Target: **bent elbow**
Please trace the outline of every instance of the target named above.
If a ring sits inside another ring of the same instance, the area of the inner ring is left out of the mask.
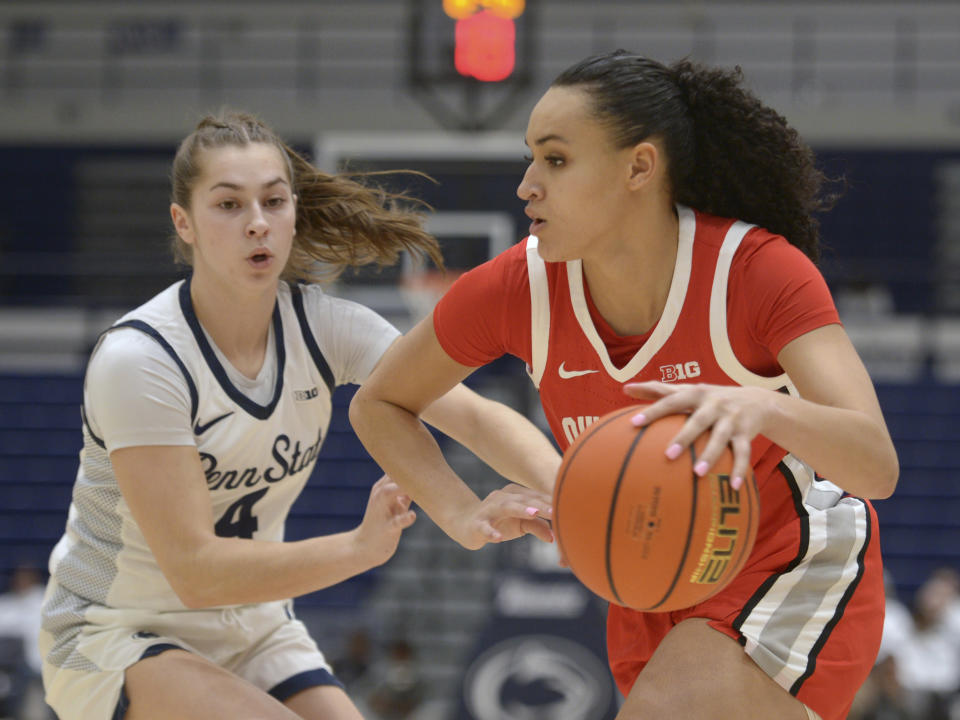
[[[883,477],[878,485],[878,491],[874,498],[879,500],[886,499],[892,496],[897,486],[899,478],[899,464],[895,461],[887,474]]]
[[[177,595],[181,602],[187,609],[196,610],[206,609],[215,606],[213,602],[206,601],[196,594],[185,592],[177,592]]]
[[[225,603],[219,602],[206,591],[209,587],[205,583],[183,577],[167,578],[174,592],[185,607],[192,610],[209,608]]]
[[[883,500],[891,497],[896,489],[898,483],[900,472],[899,461],[896,452],[891,443],[889,450],[888,456],[884,462],[876,469],[872,482],[872,491],[869,499]]]
[[[363,439],[362,434],[365,423],[369,416],[371,398],[369,397],[370,393],[361,386],[354,394],[348,407],[348,417],[352,427],[359,437]]]
[[[359,439],[365,444],[376,437],[377,429],[389,427],[395,420],[399,411],[411,415],[415,413],[407,408],[396,404],[380,395],[377,391],[361,385],[352,397],[348,410],[348,417],[353,428]]]
[[[223,593],[218,591],[219,583],[199,560],[199,549],[192,552],[183,550],[175,562],[171,563],[168,558],[166,563],[161,563],[161,569],[170,587],[183,605],[189,609],[203,609],[231,603],[229,598],[222,597]],[[192,556],[192,561],[187,560],[187,556]]]

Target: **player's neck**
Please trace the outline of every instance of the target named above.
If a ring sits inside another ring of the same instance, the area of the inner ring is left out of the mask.
[[[644,229],[614,249],[607,248],[601,256],[583,258],[583,271],[594,305],[607,322],[619,335],[638,335],[646,333],[656,324],[663,312],[670,289],[677,256],[679,225],[673,212],[633,225]]]
[[[217,286],[216,282],[194,276],[191,286],[191,298],[196,316],[217,347],[236,369],[248,377],[256,378],[264,362],[270,325],[276,301],[276,287],[268,291],[252,293],[229,291]]]

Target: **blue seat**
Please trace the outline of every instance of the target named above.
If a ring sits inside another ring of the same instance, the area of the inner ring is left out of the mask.
[[[0,455],[0,486],[6,482],[27,481],[41,483],[73,483],[77,474],[78,460],[77,453],[53,454],[58,449],[52,448],[49,455]]]
[[[50,511],[35,508],[32,512],[25,512],[18,510],[6,510],[0,511],[0,539],[7,540],[28,539],[32,538],[38,542],[49,543],[58,539],[63,532],[66,522],[66,512],[60,508]]]
[[[314,485],[309,483],[295,503],[292,509],[293,514],[308,516],[315,514],[322,514],[332,507],[362,515],[369,495],[369,488],[362,485],[337,487]]]
[[[362,515],[349,511],[331,510],[322,514],[305,515],[297,513],[291,513],[286,522],[286,539],[291,540],[307,539],[307,538],[344,532],[354,529],[360,522]]]
[[[899,558],[929,559],[938,558],[944,562],[960,562],[960,543],[957,543],[957,527],[955,523],[949,524],[918,524],[881,526],[881,545],[886,559]]]
[[[0,375],[0,396],[7,402],[44,403],[79,406],[82,401],[82,375]]]
[[[374,569],[333,586],[298,598],[295,602],[297,608],[310,607],[322,607],[347,609],[359,607],[372,588],[378,577],[378,571]]]
[[[902,474],[915,468],[924,469],[937,469],[956,474],[960,469],[960,456],[956,451],[956,444],[942,441],[921,439],[923,440],[903,440],[895,441],[895,445],[898,455]]]
[[[901,473],[897,488],[892,499],[883,502],[887,502],[903,497],[923,497],[934,503],[940,498],[960,497],[960,484],[957,480],[956,473],[937,466],[920,467],[905,465],[901,457]]]
[[[952,422],[953,418],[948,416],[929,414],[918,412],[906,412],[898,414],[888,414],[885,419],[894,442],[919,440],[946,442],[955,442],[960,441],[960,426]]]
[[[0,429],[5,431],[19,429],[52,429],[67,430],[71,429],[80,436],[80,410],[77,404],[61,404],[0,401]]]
[[[886,529],[892,526],[903,526],[912,527],[928,525],[933,526],[947,526],[956,525],[960,516],[960,494],[953,497],[938,497],[934,503],[929,497],[913,495],[900,495],[895,494],[891,498],[874,503],[881,525],[881,532],[885,535]]]
[[[895,555],[884,558],[884,567],[894,579],[895,587],[895,592],[901,601],[910,604],[916,591],[930,576],[933,571],[947,564],[940,557],[912,556],[908,557]]]
[[[2,586],[7,587],[7,580],[11,572],[19,566],[29,566],[39,568],[46,568],[50,554],[55,544],[54,540],[47,542],[38,542],[36,538],[27,539],[0,540],[0,576],[4,576]]]
[[[321,451],[321,456],[328,458],[339,458],[350,459],[363,458],[367,457],[366,451],[359,439],[351,432],[330,432],[325,439]]]
[[[344,486],[364,486],[368,488],[383,474],[378,466],[371,460],[363,458],[359,459],[327,458],[321,450],[320,458],[308,483],[317,483],[321,485]]]
[[[20,511],[26,513],[30,513],[39,508],[50,510],[61,509],[64,513],[64,517],[71,501],[72,489],[72,483],[48,483],[32,482],[26,480],[21,482],[5,482],[0,489],[3,501],[0,507],[4,511]]]
[[[0,454],[42,454],[54,449],[67,452],[78,453],[82,446],[82,438],[79,428],[64,430],[52,428],[34,428],[32,429],[6,429],[0,436]]]

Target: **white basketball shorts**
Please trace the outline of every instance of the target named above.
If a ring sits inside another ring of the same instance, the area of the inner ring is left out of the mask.
[[[164,612],[115,609],[91,605],[84,613],[85,623],[62,629],[55,635],[43,630],[40,637],[40,648],[44,658],[43,677],[47,701],[61,720],[122,720],[127,704],[124,688],[124,671],[140,660],[168,649],[178,648],[195,653],[232,672],[282,701],[302,690],[318,685],[341,685],[303,623],[293,617],[290,602],[274,602],[221,609]]]

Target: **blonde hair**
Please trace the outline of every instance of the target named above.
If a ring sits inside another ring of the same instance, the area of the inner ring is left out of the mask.
[[[181,142],[172,164],[171,177],[171,201],[189,210],[195,184],[202,171],[201,152],[215,148],[263,143],[275,146],[286,161],[291,186],[296,197],[296,232],[290,257],[283,273],[283,279],[313,281],[334,279],[345,267],[372,264],[393,265],[404,250],[429,258],[442,268],[442,258],[437,241],[423,229],[424,212],[430,209],[423,201],[364,183],[370,178],[388,173],[327,174],[319,170],[285,143],[270,127],[252,115],[237,111],[225,111],[216,116],[208,115],[201,120],[194,131]],[[192,247],[175,235],[173,239],[173,253],[178,262],[192,266]]]

